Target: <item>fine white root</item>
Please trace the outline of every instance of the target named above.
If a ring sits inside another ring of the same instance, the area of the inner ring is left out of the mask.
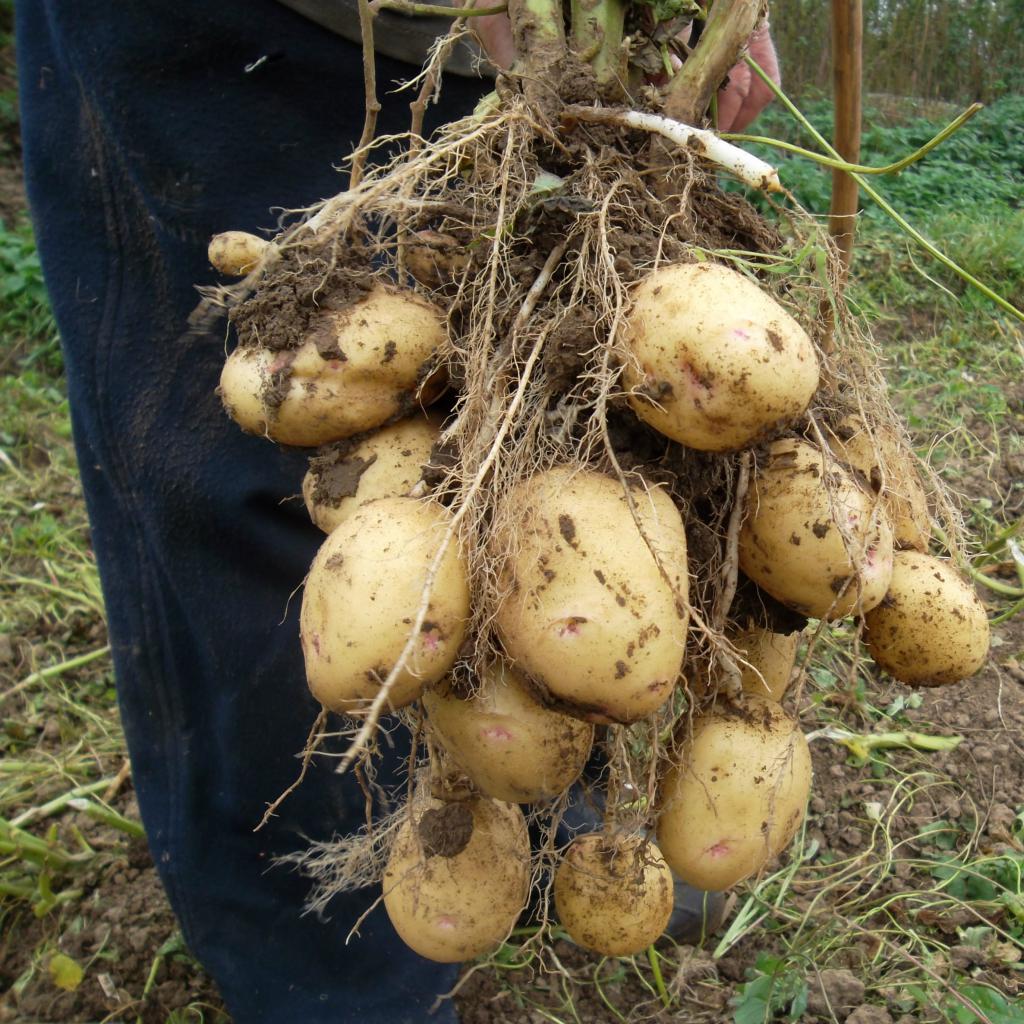
[[[712,131],[696,128],[660,115],[630,110],[614,110],[571,105],[566,110],[566,117],[583,121],[629,127],[657,134],[681,147],[697,153],[753,188],[768,192],[784,192],[775,167],[722,139]]]

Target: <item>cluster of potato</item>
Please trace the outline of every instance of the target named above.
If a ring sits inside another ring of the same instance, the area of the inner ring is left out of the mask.
[[[384,904],[401,938],[426,958],[455,962],[485,953],[503,941],[526,904],[532,879],[523,805],[555,799],[578,780],[591,754],[596,727],[637,722],[678,699],[691,625],[686,523],[664,487],[622,483],[594,469],[558,465],[522,481],[506,499],[517,514],[497,517],[489,542],[503,597],[489,617],[500,652],[468,687],[453,672],[463,650],[474,599],[466,557],[452,537],[450,510],[429,496],[423,472],[442,428],[440,419],[412,409],[446,331],[443,312],[414,293],[381,284],[343,312],[325,313],[315,330],[330,333],[332,355],[314,338],[285,354],[242,347],[229,356],[220,385],[226,409],[243,428],[286,444],[324,447],[313,459],[302,489],[311,517],[328,535],[308,574],[301,613],[301,638],[310,690],[325,709],[358,716],[402,661],[388,700],[393,711],[420,700],[433,741],[471,784],[444,801],[418,793],[394,846],[384,876]],[[988,620],[972,589],[948,564],[927,554],[930,527],[924,491],[897,438],[872,431],[855,415],[830,425],[827,441],[801,437],[796,430],[819,384],[819,361],[807,333],[770,297],[736,271],[705,262],[655,270],[634,288],[622,377],[635,415],[676,443],[705,452],[754,451],[755,465],[738,540],[739,567],[758,587],[800,615],[822,619],[862,616],[870,654],[894,677],[917,686],[954,682],[979,670],[988,649]],[[789,844],[802,819],[811,781],[810,753],[798,724],[780,705],[794,668],[799,636],[731,625],[725,636],[742,670],[743,694],[680,717],[671,763],[663,766],[651,834],[580,834],[563,852],[552,879],[558,918],[577,943],[606,956],[635,954],[662,934],[673,908],[673,874],[700,888],[720,891],[756,873]]]

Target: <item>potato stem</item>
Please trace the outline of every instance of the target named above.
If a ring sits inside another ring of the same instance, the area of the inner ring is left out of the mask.
[[[600,95],[606,99],[618,99],[624,96],[627,77],[625,52],[622,46],[626,5],[622,0],[571,0],[571,47],[580,59],[591,64],[597,80]]]

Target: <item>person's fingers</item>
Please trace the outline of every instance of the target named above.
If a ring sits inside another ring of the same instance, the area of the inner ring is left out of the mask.
[[[511,68],[516,56],[510,20],[505,13],[467,19],[476,37],[492,62],[503,71]]]
[[[768,85],[758,76],[752,73],[746,64],[738,65],[730,74],[730,78],[739,73],[740,69],[745,73],[747,85],[741,100],[728,123],[723,120],[720,112],[719,125],[722,131],[743,131],[757,116],[772,99],[774,95]],[[762,69],[777,83],[782,82],[775,48],[771,39],[767,23],[763,23],[753,35],[748,45],[750,54]]]

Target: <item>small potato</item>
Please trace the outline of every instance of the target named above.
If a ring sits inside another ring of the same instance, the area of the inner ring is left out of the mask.
[[[931,536],[931,526],[926,495],[912,457],[894,432],[884,426],[869,432],[859,416],[849,414],[828,431],[829,446],[838,458],[863,474],[875,493],[880,493],[892,527],[897,547],[927,552]],[[888,475],[883,471],[882,462],[888,467]]]
[[[506,507],[514,511],[496,531],[494,542],[505,558],[501,577],[507,593],[495,613],[495,624],[507,654],[516,665],[576,716],[592,722],[632,722],[653,712],[671,697],[680,675],[688,621],[688,584],[685,531],[679,512],[664,490],[635,488],[630,494],[649,541],[661,562],[661,571],[641,534],[619,481],[593,471],[558,467],[528,479],[509,494]]]
[[[892,580],[886,598],[865,616],[865,642],[874,661],[898,680],[914,686],[936,686],[958,682],[977,673],[987,660],[990,641],[990,628],[985,610],[972,586],[947,563],[928,555],[912,551],[897,552]]]
[[[415,417],[381,429],[355,446],[341,452],[329,449],[312,458],[302,486],[304,501],[311,520],[327,534],[351,516],[359,506],[378,498],[406,496],[421,478],[423,466],[427,463],[440,432],[440,419]]]
[[[506,938],[526,904],[530,877],[530,850],[525,820],[519,807],[481,797],[456,803],[416,799],[409,819],[402,825],[390,853],[383,880],[384,906],[397,933],[411,949],[429,959],[444,963],[463,962],[491,951]]]
[[[636,415],[660,432],[694,449],[716,452],[734,450],[752,444],[769,429],[796,419],[805,409],[818,386],[819,364],[813,345],[801,326],[770,296],[738,272],[713,263],[666,266],[649,274],[633,290],[633,306],[628,318],[626,339],[632,358],[627,362],[624,377]]]
[[[412,293],[379,284],[363,298],[341,311],[326,310],[316,319],[305,341],[293,350],[272,351],[250,346],[238,347],[228,358],[221,376],[220,391],[226,410],[244,430],[288,445],[310,447],[330,443],[379,426],[413,405],[421,374],[444,340],[443,316],[439,309]]]
[[[415,231],[406,249],[406,267],[416,281],[427,288],[436,289],[452,283],[464,272],[470,261],[467,253],[453,236],[431,230]]]
[[[556,871],[554,883],[555,903],[559,921],[578,945],[604,956],[631,956],[647,948],[664,932],[673,911],[674,893],[672,874],[664,858],[654,843],[642,836],[617,837],[601,833],[590,833],[576,838],[568,848]]]
[[[746,662],[740,664],[743,690],[779,702],[783,699],[791,677],[801,636],[798,631],[788,635],[771,632],[762,628],[753,628],[740,633],[730,634],[728,638]]]
[[[220,273],[231,276],[243,276],[251,272],[258,264],[272,243],[253,234],[241,231],[226,231],[213,236],[208,246],[208,259],[212,266]]]
[[[788,439],[773,443],[748,492],[746,516],[739,537],[739,565],[746,575],[779,601],[805,615],[831,619],[862,613],[878,604],[884,596],[892,573],[893,544],[890,523],[875,499],[838,464],[806,442]]]
[[[473,697],[465,700],[440,688],[426,690],[421,699],[429,721],[455,763],[461,767],[482,792],[493,798],[516,803],[528,803],[556,798],[577,779],[587,761],[593,741],[593,726],[544,706],[537,701],[518,672],[499,662],[493,662],[483,673]]]
[[[451,514],[435,503],[408,498],[387,498],[364,505],[328,536],[315,558],[306,582],[300,619],[302,647],[310,690],[326,709],[342,713],[357,713],[364,710],[396,663],[407,642],[421,604],[424,586]],[[390,697],[391,708],[401,708],[419,697],[423,686],[439,680],[451,669],[464,638],[470,609],[467,567],[454,539],[443,556],[435,579],[426,618],[410,658],[393,685]]]
[[[797,723],[773,700],[746,694],[742,706],[722,704],[693,721],[692,732],[683,745],[680,763],[668,771],[661,788],[657,836],[662,852],[673,871],[686,882],[703,890],[721,891],[755,873],[788,845],[802,820],[810,790],[811,762],[807,743]]]

